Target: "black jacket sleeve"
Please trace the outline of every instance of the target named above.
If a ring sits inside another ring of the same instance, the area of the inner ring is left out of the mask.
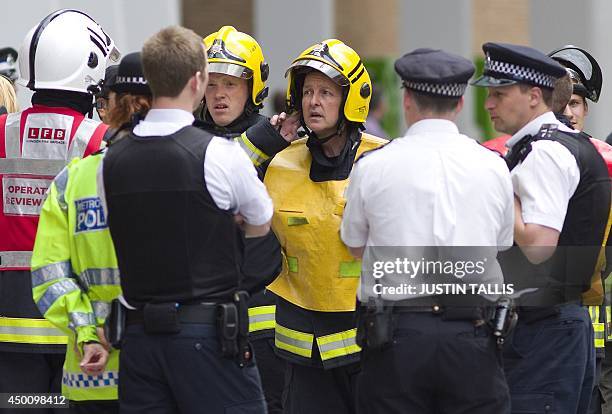
[[[286,148],[290,145],[280,134],[276,128],[272,126],[267,118],[261,117],[259,121],[248,128],[245,133],[236,139],[251,158],[258,172],[260,179],[263,179],[265,172],[270,161],[276,154]],[[257,148],[257,153],[253,153],[253,147]]]
[[[266,236],[255,238],[243,238],[244,254],[242,264],[242,276],[243,274],[242,288],[246,290],[250,293],[254,293],[262,290],[276,278],[281,271],[282,267],[282,259],[280,245],[274,233],[271,230]]]

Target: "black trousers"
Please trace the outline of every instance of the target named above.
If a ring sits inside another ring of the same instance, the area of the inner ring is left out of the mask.
[[[287,367],[283,402],[285,414],[321,414],[325,413],[342,414],[351,414],[355,412],[357,378],[360,370],[359,362],[326,370],[320,367],[314,367],[288,362]]]
[[[274,349],[274,337],[270,338],[260,338],[251,340],[255,355],[268,410],[268,414],[279,414],[283,413],[282,397],[284,386],[286,365],[286,361],[275,354]]]
[[[259,375],[255,364],[242,368],[234,361],[222,357],[219,346],[214,325],[206,324],[181,324],[181,332],[177,334],[146,334],[142,325],[128,325],[120,356],[119,401],[121,414],[143,413],[152,414],[164,414],[179,413],[183,414],[218,413],[264,414],[266,410]]]
[[[602,370],[603,362],[604,358],[598,354],[598,350],[596,348],[596,352],[595,369],[596,367],[594,382],[593,392],[591,396],[591,400],[589,406],[588,414],[602,414],[602,405],[603,403],[602,392],[600,388],[600,384],[602,376]]]
[[[381,414],[407,413],[414,414],[510,414],[510,397],[501,364],[501,356],[486,327],[477,327],[470,321],[443,321],[442,316],[429,313],[399,313],[397,317],[392,344],[381,350],[363,351],[362,368],[358,383],[358,413]]]
[[[65,356],[60,354],[27,353],[11,352],[0,352],[0,393],[61,393],[62,370]],[[39,408],[41,409],[33,408],[29,409],[5,409],[1,410],[2,413],[13,414],[28,413],[37,414],[66,413],[66,409]]]

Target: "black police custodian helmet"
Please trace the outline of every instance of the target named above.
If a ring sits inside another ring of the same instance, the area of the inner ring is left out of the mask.
[[[564,67],[548,56],[537,50],[527,46],[489,42],[484,44],[482,48],[485,54],[485,63],[483,75],[471,83],[475,86],[492,87],[512,85],[518,83],[527,84],[544,88],[553,89],[556,80],[565,75],[566,71]]]
[[[426,48],[421,48],[408,53],[396,60],[394,67],[401,79],[404,87],[431,96],[451,98],[460,97],[464,94],[468,82],[475,70],[474,65],[467,59],[444,51]]]
[[[145,78],[142,65],[141,55],[140,51],[126,55],[120,62],[115,82],[110,88],[110,90],[119,94],[122,93],[126,93],[142,95],[151,95],[151,90]]]
[[[549,56],[568,69],[568,71],[574,83],[574,93],[589,99],[594,102],[598,101],[600,96],[603,80],[601,68],[598,63],[592,55],[584,49],[571,45],[567,45],[550,52]]]
[[[99,92],[98,97],[108,98],[111,87],[115,84],[118,71],[119,65],[113,65],[107,67],[105,72],[105,76],[100,93]]]

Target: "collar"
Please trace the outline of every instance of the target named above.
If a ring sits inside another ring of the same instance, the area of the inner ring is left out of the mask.
[[[182,127],[192,125],[195,119],[192,113],[186,111],[181,109],[151,109],[147,114],[144,120],[145,122],[158,123],[171,123]]]
[[[527,135],[535,136],[539,131],[542,125],[547,124],[553,124],[557,125],[559,129],[564,131],[571,132],[576,132],[566,126],[558,120],[552,111],[548,111],[532,120],[525,125],[508,140],[505,145],[507,147],[510,149],[520,140]]]
[[[455,123],[449,120],[441,119],[425,119],[417,122],[410,126],[410,128],[406,131],[405,136],[411,135],[435,133],[447,133],[458,134],[459,132],[458,128]]]

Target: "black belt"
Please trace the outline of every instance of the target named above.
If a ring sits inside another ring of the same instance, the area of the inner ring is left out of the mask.
[[[196,304],[190,305],[181,305],[177,308],[178,320],[182,323],[196,323],[213,324],[216,322],[217,310],[217,304]],[[144,313],[142,309],[136,310],[128,310],[126,317],[126,322],[128,325],[139,324],[144,324]]]
[[[393,313],[430,313],[436,315],[443,315],[445,320],[477,320],[485,318],[485,307],[492,307],[494,304],[479,303],[467,302],[464,304],[456,304],[444,305],[444,297],[431,296],[433,297],[427,297],[411,299],[393,302]]]

